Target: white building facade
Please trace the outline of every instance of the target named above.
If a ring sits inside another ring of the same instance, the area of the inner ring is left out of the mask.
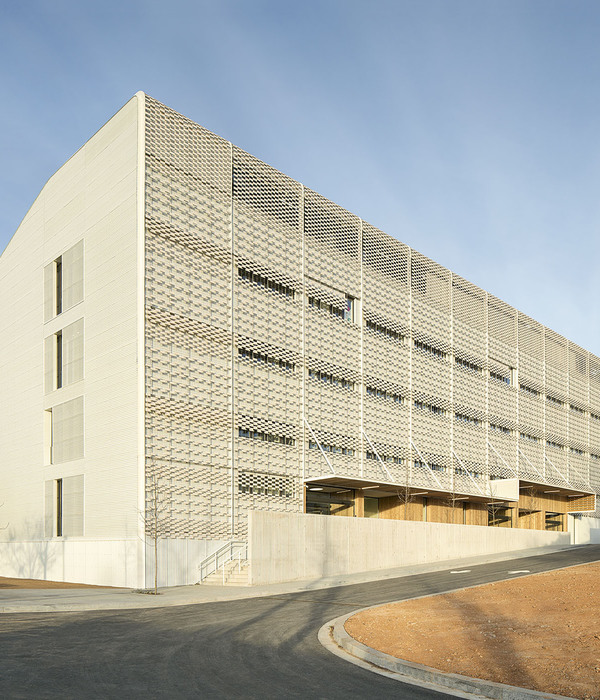
[[[8,527],[0,533],[1,574],[139,587],[152,579],[152,549],[148,544],[154,495],[158,493],[163,585],[197,581],[199,561],[227,542],[247,540],[250,512],[297,515],[296,528],[325,515],[463,526],[474,535],[493,524],[515,532],[502,534],[505,549],[528,529],[535,544],[565,542],[577,516],[582,540],[595,538],[595,494],[600,487],[600,359],[496,298],[142,93],[138,93],[48,181],[0,258],[1,321],[4,332],[0,341],[1,517]],[[377,548],[377,525],[370,525],[367,546]]]

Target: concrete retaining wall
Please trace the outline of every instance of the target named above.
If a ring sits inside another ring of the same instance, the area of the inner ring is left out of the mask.
[[[530,530],[405,521],[255,511],[251,511],[249,521],[250,584],[264,584],[325,577],[488,554],[548,546],[570,545],[570,534]]]
[[[571,534],[573,544],[600,544],[600,519],[592,517],[583,516],[579,518],[569,517],[569,530]]]

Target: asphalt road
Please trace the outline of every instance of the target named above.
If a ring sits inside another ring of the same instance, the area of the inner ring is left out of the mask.
[[[454,574],[445,571],[322,590],[217,603],[143,610],[40,614],[7,614],[0,616],[0,697],[7,700],[19,698],[204,698],[393,698],[420,700],[451,697],[380,676],[349,663],[325,650],[317,640],[317,631],[326,622],[346,612],[371,605],[514,577],[507,573],[512,570],[527,570],[534,573],[576,564],[600,560],[600,544],[545,555],[472,567],[469,573]]]

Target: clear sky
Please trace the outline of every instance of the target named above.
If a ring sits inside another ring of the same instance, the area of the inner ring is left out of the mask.
[[[600,356],[600,314],[597,302],[600,274],[600,2],[594,0],[208,0],[0,0],[0,251],[5,246],[48,177],[138,90],[142,90],[288,174]]]

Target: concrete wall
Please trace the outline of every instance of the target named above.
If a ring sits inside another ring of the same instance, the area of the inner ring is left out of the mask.
[[[263,584],[294,580],[315,579],[331,576],[487,554],[553,545],[569,545],[570,533],[564,533],[423,522],[352,518],[329,516],[251,511],[249,524],[250,583]]]
[[[572,544],[600,544],[600,518],[584,517],[579,518],[569,517],[568,522],[569,532],[571,535],[571,540]]]
[[[135,588],[139,586],[139,564],[143,547],[138,539],[107,539],[101,540],[82,538],[55,538],[32,541],[0,542],[0,560],[2,564],[1,572],[3,576],[49,580]]]
[[[158,542],[158,586],[162,587],[169,586],[191,585],[198,583],[199,579],[198,567],[201,561],[225,544],[227,540],[165,539]],[[145,559],[146,573],[146,587],[154,587],[154,541],[149,537],[146,544],[146,555]]]

